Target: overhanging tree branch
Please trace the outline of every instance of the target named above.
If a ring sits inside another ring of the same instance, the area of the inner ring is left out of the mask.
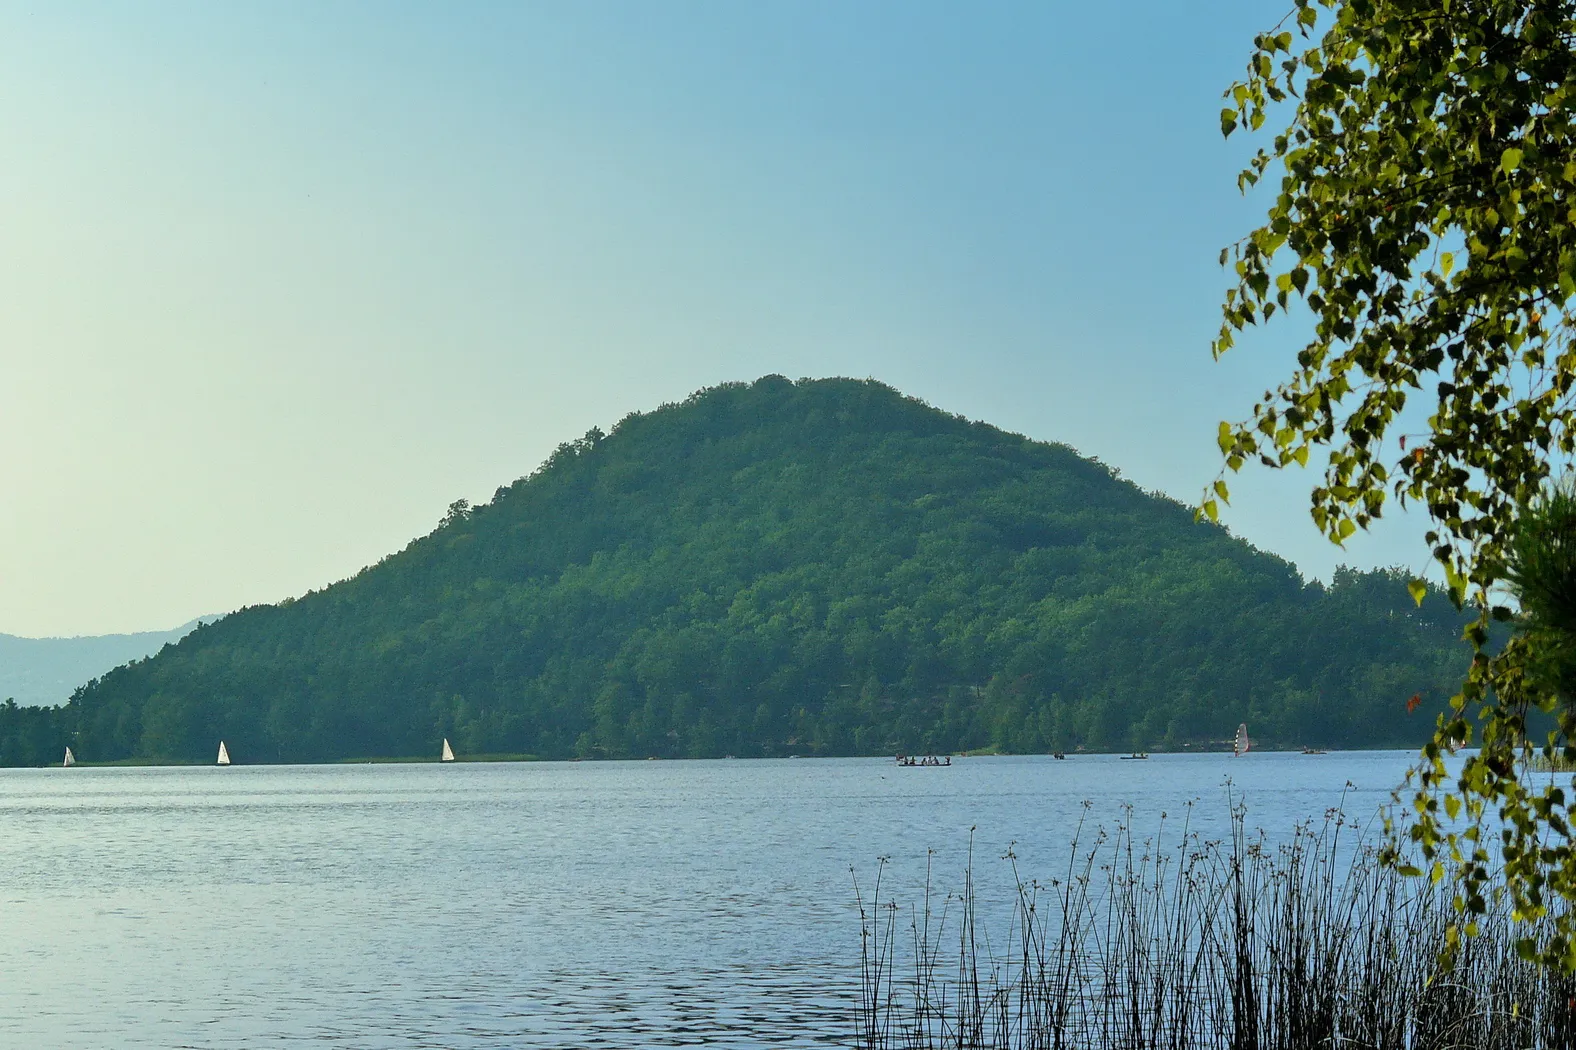
[[[1219,427],[1224,469],[1202,502],[1201,514],[1214,520],[1229,494],[1225,476],[1255,459],[1273,468],[1306,464],[1315,448],[1327,458],[1323,484],[1311,489],[1311,517],[1338,544],[1381,515],[1388,498],[1420,504],[1432,519],[1427,541],[1456,602],[1481,613],[1466,635],[1473,651],[1461,692],[1422,757],[1409,832],[1441,875],[1447,863],[1460,877],[1461,932],[1470,934],[1493,868],[1501,870],[1520,916],[1544,916],[1552,898],[1576,899],[1575,803],[1555,787],[1535,792],[1518,778],[1531,709],[1554,715],[1545,752],[1576,755],[1576,723],[1567,697],[1534,670],[1545,635],[1523,632],[1497,650],[1489,646],[1491,621],[1511,615],[1501,603],[1518,524],[1545,493],[1551,472],[1576,454],[1576,342],[1568,309],[1576,283],[1576,0],[1299,0],[1285,21],[1256,39],[1245,78],[1227,91],[1221,129],[1259,131],[1281,104],[1294,109],[1268,149],[1258,149],[1238,178],[1245,191],[1281,174],[1265,223],[1221,254],[1237,281],[1226,293],[1214,354],[1230,351],[1240,334],[1300,300],[1313,315],[1312,332],[1289,379],[1266,393],[1247,419]],[[1526,944],[1529,953],[1576,970],[1576,923],[1566,911],[1554,943]],[[1409,446],[1392,434],[1404,410],[1431,399],[1426,435]],[[1472,741],[1482,749],[1452,778],[1443,756]],[[1481,828],[1491,815],[1509,831],[1492,859]]]

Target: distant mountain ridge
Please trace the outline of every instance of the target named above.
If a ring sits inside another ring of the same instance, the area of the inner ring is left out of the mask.
[[[150,656],[167,644],[177,642],[201,623],[217,620],[217,615],[198,618],[171,630],[90,636],[33,638],[0,633],[0,700],[13,699],[21,706],[64,704],[77,688],[122,664]]]
[[[237,762],[433,755],[446,737],[460,754],[521,753],[554,758],[873,754],[991,748],[1012,752],[1218,747],[1245,721],[1259,745],[1404,746],[1421,742],[1464,665],[1460,614],[1436,591],[1417,607],[1401,573],[1340,571],[1330,586],[1305,582],[1291,565],[1195,518],[1190,507],[1140,489],[1066,446],[1036,441],[938,410],[874,381],[769,378],[722,385],[562,445],[540,468],[475,508],[458,501],[436,530],[349,579],[278,605],[245,608],[77,691],[68,706],[0,741],[0,761],[51,760],[68,741],[82,760],[210,761],[221,737]]]

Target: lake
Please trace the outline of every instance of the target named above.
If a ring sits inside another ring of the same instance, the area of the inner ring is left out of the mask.
[[[1155,756],[1142,763],[1101,756],[954,759],[951,768],[899,768],[889,759],[0,770],[0,1045],[25,1047],[582,1047],[848,1045],[861,939],[849,868],[869,892],[879,856],[889,857],[883,890],[913,899],[931,850],[942,887],[959,886],[973,829],[975,871],[987,897],[1012,887],[1002,855],[1011,843],[1027,877],[1058,871],[1088,799],[1090,823],[1119,821],[1128,802],[1141,835],[1165,818],[1169,836],[1188,812],[1195,828],[1217,837],[1228,827],[1225,779],[1249,807],[1249,823],[1276,837],[1342,803],[1351,816],[1370,818],[1400,781],[1412,752]]]

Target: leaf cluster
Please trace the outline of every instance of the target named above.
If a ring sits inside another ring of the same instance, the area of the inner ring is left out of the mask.
[[[1246,329],[1294,308],[1311,316],[1313,334],[1298,354],[1296,369],[1241,422],[1221,425],[1219,441],[1227,472],[1254,461],[1278,468],[1326,455],[1323,481],[1312,490],[1312,519],[1338,544],[1380,517],[1389,499],[1423,507],[1431,520],[1428,542],[1455,601],[1476,606],[1479,620],[1466,633],[1478,652],[1462,689],[1424,756],[1411,834],[1434,856],[1461,868],[1465,921],[1482,907],[1489,866],[1482,821],[1491,812],[1507,835],[1500,847],[1512,891],[1525,914],[1542,913],[1548,893],[1576,897],[1570,850],[1558,804],[1522,785],[1512,756],[1525,738],[1528,714],[1553,702],[1539,683],[1541,633],[1524,634],[1497,652],[1489,645],[1491,620],[1512,615],[1497,601],[1520,511],[1537,500],[1549,475],[1572,457],[1576,348],[1568,305],[1576,290],[1576,8],[1571,0],[1299,0],[1280,28],[1257,38],[1244,79],[1230,88],[1221,118],[1226,135],[1290,116],[1238,177],[1243,190],[1263,184],[1275,193],[1264,224],[1221,255],[1234,272],[1213,352],[1226,353]],[[1482,744],[1453,784],[1442,757],[1471,742]],[[1468,834],[1447,827],[1463,811],[1473,824]]]

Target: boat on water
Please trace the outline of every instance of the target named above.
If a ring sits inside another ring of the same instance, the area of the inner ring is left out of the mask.
[[[1149,757],[1147,753],[1135,753],[1119,756],[1119,760],[1147,760]]]
[[[1314,748],[1310,747],[1301,747],[1301,753],[1305,755],[1322,755],[1327,753],[1325,749]]]
[[[65,767],[70,767],[74,765],[76,760],[70,747],[66,746],[62,766]]]
[[[899,754],[896,758],[897,765],[905,767],[942,767],[951,765],[951,756],[938,756],[934,755],[922,756],[913,756]]]
[[[455,761],[455,756],[447,737],[442,740],[442,747],[440,760],[444,762],[450,762]]]
[[[225,744],[221,739],[219,744],[216,764],[220,766],[227,766],[231,764],[231,760]]]
[[[1066,756],[1063,752],[1057,751],[1058,752],[1053,752],[1052,757],[1058,760],[1064,760]]]
[[[1248,736],[1247,727],[1245,723],[1241,723],[1238,728],[1233,743],[1233,750],[1234,756],[1241,756],[1249,751],[1251,746],[1251,742]]]

